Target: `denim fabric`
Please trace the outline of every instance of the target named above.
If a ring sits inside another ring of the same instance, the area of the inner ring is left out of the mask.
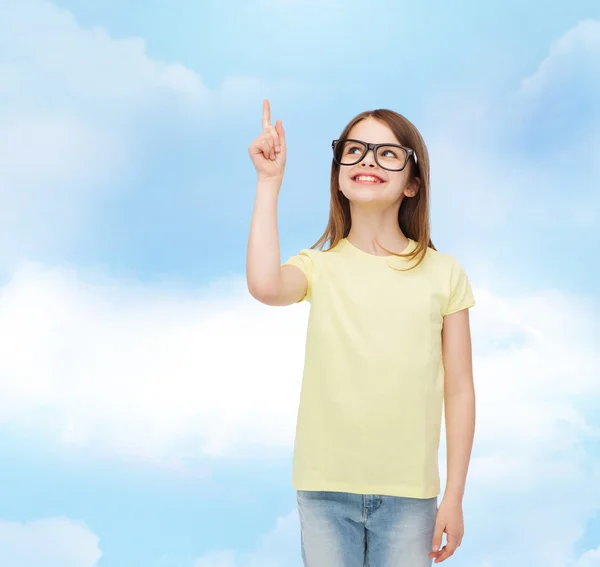
[[[433,561],[428,556],[431,548],[438,505],[436,497],[424,499],[379,495],[363,495],[341,492],[298,490],[297,499],[301,530],[301,550],[304,567],[430,567]]]

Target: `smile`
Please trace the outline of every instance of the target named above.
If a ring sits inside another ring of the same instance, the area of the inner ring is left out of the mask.
[[[383,183],[383,181],[377,177],[368,175],[358,175],[353,178],[353,182],[354,181],[361,184],[378,184]]]

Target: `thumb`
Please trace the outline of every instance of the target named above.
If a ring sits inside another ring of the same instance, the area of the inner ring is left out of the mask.
[[[432,542],[432,549],[434,552],[439,550],[442,546],[442,538],[444,527],[442,523],[436,523],[434,534]]]

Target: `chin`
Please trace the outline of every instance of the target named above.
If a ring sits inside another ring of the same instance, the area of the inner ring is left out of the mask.
[[[374,187],[354,188],[350,190],[342,189],[342,193],[350,202],[361,203],[385,202],[389,199],[384,199],[383,191],[375,186]]]

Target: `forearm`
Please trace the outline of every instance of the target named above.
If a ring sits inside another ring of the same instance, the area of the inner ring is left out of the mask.
[[[445,411],[447,458],[447,478],[445,496],[456,499],[462,500],[464,493],[467,475],[473,444],[475,424],[476,406],[474,389],[471,387],[445,397]]]
[[[279,284],[280,274],[280,249],[277,219],[278,192],[281,184],[281,180],[259,180],[257,184],[256,196],[250,229],[247,252],[246,273],[248,288],[252,295],[257,295],[273,293]]]

